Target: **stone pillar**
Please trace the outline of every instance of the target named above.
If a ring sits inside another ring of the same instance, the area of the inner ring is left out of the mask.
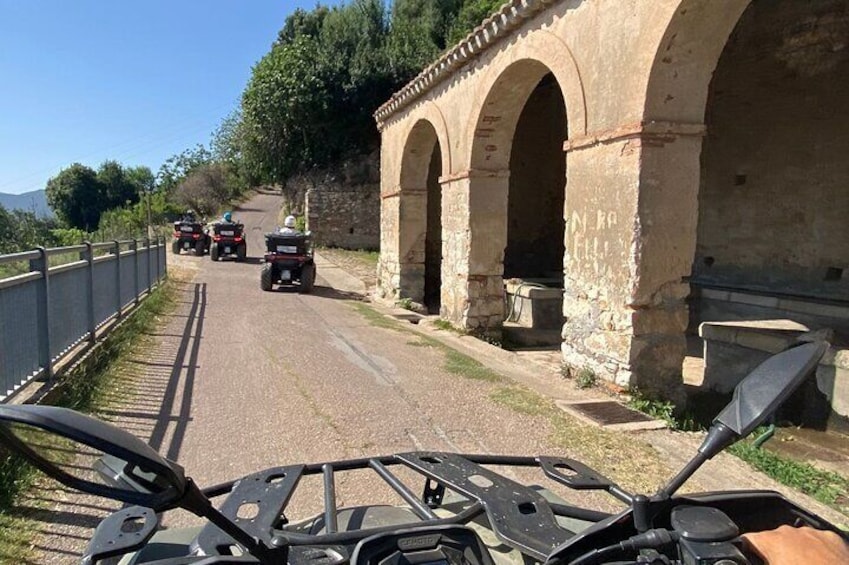
[[[686,346],[687,309],[684,300],[690,290],[682,278],[689,274],[695,248],[700,140],[699,126],[680,126],[678,134],[667,126],[642,126],[619,132],[602,141],[597,137],[566,142],[568,181],[565,206],[567,222],[564,267],[564,322],[562,351],[564,362],[574,368],[587,367],[622,386],[636,386],[645,391],[675,398],[679,394],[681,369]]]
[[[472,331],[490,334],[499,334],[504,314],[503,287],[503,261],[507,238],[507,202],[510,171],[472,171],[440,179],[442,191],[443,267],[442,275],[441,316],[458,326]]]
[[[406,188],[381,195],[381,253],[378,269],[378,295],[382,298],[390,299],[409,298],[416,302],[422,302],[424,294],[424,285],[427,190],[423,188]]]
[[[639,201],[637,223],[639,238],[636,253],[639,258],[634,275],[631,302],[634,335],[630,360],[635,383],[643,389],[654,389],[673,399],[681,385],[681,368],[686,352],[686,331],[688,323],[688,307],[686,300],[691,288],[684,278],[690,275],[696,247],[698,220],[698,194],[700,182],[700,159],[704,126],[700,124],[675,124],[653,123],[644,127],[640,148]]]
[[[400,298],[410,298],[415,302],[422,303],[424,297],[425,245],[427,225],[427,187],[405,188],[401,189],[399,216],[399,254]]]
[[[400,223],[400,191],[396,190],[381,195],[380,230],[380,254],[377,269],[377,283],[376,296],[393,301],[399,297],[400,289],[399,237]]]

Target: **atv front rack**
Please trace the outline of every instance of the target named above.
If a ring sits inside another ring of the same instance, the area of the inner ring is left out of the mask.
[[[409,525],[419,527],[466,524],[485,513],[495,535],[505,544],[543,562],[550,552],[576,534],[557,524],[556,515],[594,522],[610,518],[610,514],[569,505],[548,502],[538,491],[484,467],[490,465],[539,468],[549,479],[575,490],[602,490],[630,505],[633,496],[594,470],[573,459],[540,456],[536,457],[469,455],[435,452],[412,452],[381,457],[272,468],[234,481],[208,488],[203,491],[209,498],[230,494],[220,508],[221,512],[268,547],[348,546],[373,535],[398,529],[398,525],[338,532],[335,479],[336,473],[370,468],[403,499],[420,520]],[[302,477],[323,474],[324,494],[324,533],[312,535],[278,528],[279,522]],[[214,525],[208,524],[195,541],[196,548],[208,555],[217,555],[220,548],[232,546],[233,541]],[[470,505],[450,518],[440,518],[433,510],[441,505],[446,488],[468,499]],[[426,480],[424,491],[420,497],[390,470],[399,465],[411,469]],[[238,517],[240,507],[246,503],[257,504],[258,510],[249,519]]]

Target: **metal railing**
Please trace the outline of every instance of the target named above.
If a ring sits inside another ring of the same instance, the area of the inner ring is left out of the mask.
[[[80,245],[49,249],[41,248],[31,251],[0,256],[0,266],[27,263],[29,267],[19,274],[0,279],[0,402],[6,401],[23,385],[37,378],[52,378],[57,362],[86,341],[94,343],[99,329],[111,321],[121,318],[127,308],[137,304],[166,274],[166,243],[163,238]],[[51,257],[77,254],[78,259],[56,266],[50,266]]]

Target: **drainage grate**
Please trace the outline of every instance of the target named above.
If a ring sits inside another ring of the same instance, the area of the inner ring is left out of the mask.
[[[597,402],[573,403],[566,405],[569,409],[579,413],[589,418],[603,426],[639,422],[649,422],[654,420],[652,418],[640,412],[631,409],[615,401],[599,401]]]

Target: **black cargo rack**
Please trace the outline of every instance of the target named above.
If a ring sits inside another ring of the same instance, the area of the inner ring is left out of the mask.
[[[489,465],[539,468],[549,479],[575,490],[604,490],[621,501],[630,504],[632,495],[596,471],[577,461],[561,457],[475,455],[438,452],[411,452],[387,456],[272,468],[240,479],[204,489],[209,498],[230,494],[219,509],[267,547],[348,546],[372,535],[398,529],[398,525],[338,532],[335,478],[336,473],[370,468],[403,499],[420,521],[410,523],[410,527],[466,524],[485,513],[493,531],[502,543],[543,562],[551,551],[576,535],[557,524],[555,516],[566,516],[595,523],[610,518],[609,514],[566,504],[550,503],[537,491],[482,466]],[[324,533],[314,535],[275,528],[303,476],[320,475],[324,478]],[[199,534],[195,545],[209,555],[215,555],[217,548],[233,545],[230,538],[210,523]],[[433,510],[441,505],[446,488],[469,500],[470,505],[451,518],[440,518]],[[390,470],[398,465],[411,469],[425,480],[424,492],[419,496]],[[239,518],[238,510],[247,502],[258,505],[258,512],[250,519]]]

